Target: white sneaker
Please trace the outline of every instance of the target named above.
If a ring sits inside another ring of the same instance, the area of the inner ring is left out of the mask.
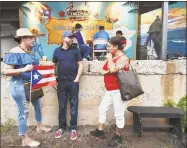
[[[26,147],[27,146],[33,148],[34,146],[34,148],[39,146],[40,144],[41,143],[30,138],[25,138],[27,139],[22,140],[22,146]]]
[[[51,131],[51,128],[43,127],[45,126],[39,126],[41,127],[37,127],[36,130],[37,133],[46,132],[46,133]]]

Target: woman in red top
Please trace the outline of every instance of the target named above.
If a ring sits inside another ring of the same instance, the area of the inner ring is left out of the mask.
[[[99,107],[99,126],[95,131],[91,131],[90,134],[91,135],[96,137],[103,138],[105,137],[104,130],[104,124],[106,120],[106,114],[112,104],[114,108],[114,114],[115,114],[117,130],[115,135],[108,144],[108,145],[113,147],[117,147],[118,144],[122,143],[122,138],[121,134],[125,124],[124,113],[126,109],[127,103],[127,101],[122,101],[121,96],[119,89],[118,79],[117,78],[116,73],[120,71],[120,70],[124,70],[128,71],[129,69],[129,60],[127,56],[123,54],[123,47],[120,39],[116,37],[112,37],[109,41],[109,43],[108,48],[109,52],[106,56],[107,60],[105,62],[103,67],[102,68],[101,72],[104,76],[104,81],[107,92],[103,98],[101,103]]]

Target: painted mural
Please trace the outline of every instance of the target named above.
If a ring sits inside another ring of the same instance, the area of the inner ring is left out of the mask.
[[[168,20],[168,55],[171,54],[175,54],[179,52],[181,56],[186,56],[186,2],[178,2],[171,5],[169,5]],[[139,29],[140,31],[138,34],[138,44],[143,46],[144,45],[147,43],[148,33],[149,30],[151,25],[155,21],[158,16],[161,22],[162,14],[162,9],[158,9],[141,15],[141,24]]]
[[[123,33],[127,40],[127,45],[124,50],[128,57],[135,59],[136,46],[137,34],[137,14],[127,13],[133,8],[130,6],[123,6],[124,2],[28,2],[23,5],[24,8],[27,8],[27,12],[22,9],[20,11],[20,26],[25,27],[30,29],[36,33],[35,49],[34,51],[36,55],[40,58],[43,56],[47,56],[47,60],[51,60],[53,55],[54,49],[62,43],[62,35],[65,30],[72,30],[76,23],[80,23],[83,27],[83,31],[87,40],[90,40],[95,33],[97,32],[100,25],[104,26],[106,31],[108,32],[110,37],[115,36],[117,30],[122,30]]]

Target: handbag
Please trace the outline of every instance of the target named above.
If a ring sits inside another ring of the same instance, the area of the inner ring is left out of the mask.
[[[25,96],[27,101],[33,101],[38,99],[44,96],[44,93],[42,88],[31,90],[31,83],[29,82],[30,83],[26,83],[24,84]],[[30,89],[31,91],[31,97],[30,94]]]
[[[123,101],[130,100],[144,93],[144,91],[142,89],[138,76],[136,72],[132,67],[131,65],[131,70],[127,71],[122,70],[117,73],[118,82],[119,82],[121,98]]]

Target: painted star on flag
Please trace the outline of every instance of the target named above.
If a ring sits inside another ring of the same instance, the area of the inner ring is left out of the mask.
[[[33,74],[34,80],[39,79],[39,74],[38,76],[36,72],[34,76]]]
[[[32,86],[33,86],[39,82],[43,77],[36,69],[33,69],[32,74],[32,79],[33,77],[32,82]]]

